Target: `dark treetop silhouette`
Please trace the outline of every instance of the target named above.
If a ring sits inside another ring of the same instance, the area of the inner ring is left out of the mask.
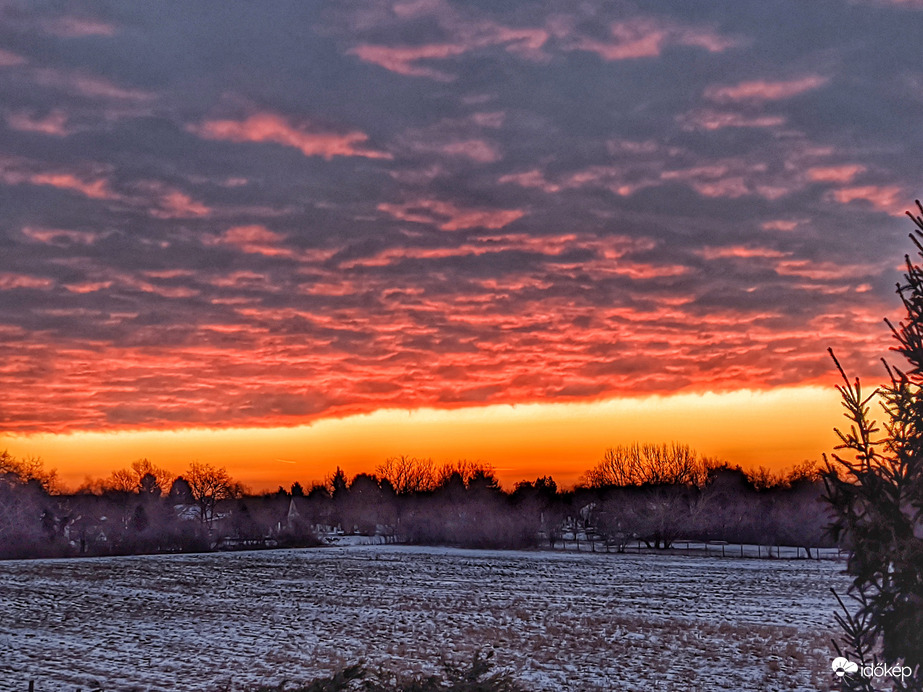
[[[838,616],[845,633],[846,655],[859,663],[875,662],[879,653],[888,664],[902,662],[914,670],[912,677],[898,683],[898,689],[923,690],[923,500],[923,267],[906,255],[904,281],[896,286],[907,315],[897,326],[886,320],[898,344],[892,348],[908,363],[901,367],[884,363],[890,381],[864,397],[858,377],[851,382],[830,349],[844,383],[838,387],[851,425],[848,431],[836,430],[842,442],[824,474],[828,498],[835,514],[832,526],[835,537],[846,540],[851,551],[847,569],[853,577],[851,594],[859,604],[857,613]],[[916,227],[910,238],[923,259],[923,219],[908,212]],[[871,416],[869,404],[878,398],[885,418],[881,428]],[[844,682],[848,689],[873,689],[870,682],[860,676]]]

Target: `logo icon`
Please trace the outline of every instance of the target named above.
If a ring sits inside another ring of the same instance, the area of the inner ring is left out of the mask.
[[[859,668],[858,664],[850,661],[843,657],[837,657],[832,662],[832,669],[837,676],[842,678],[848,673],[853,673],[857,672]]]

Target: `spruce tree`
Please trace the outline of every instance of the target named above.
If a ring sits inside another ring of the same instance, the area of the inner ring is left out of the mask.
[[[907,315],[896,326],[885,319],[897,343],[891,348],[903,358],[903,365],[892,365],[883,359],[889,382],[864,397],[858,377],[851,381],[830,349],[844,383],[838,387],[850,424],[848,431],[835,430],[841,441],[824,474],[826,496],[832,508],[831,531],[850,551],[846,572],[853,578],[850,590],[856,610],[836,617],[843,629],[844,655],[860,665],[882,663],[901,666],[912,673],[902,679],[891,676],[895,689],[923,691],[923,265],[923,206],[917,201],[920,216],[908,212],[916,227],[910,237],[917,250],[917,262],[905,255],[906,273],[896,288]],[[885,680],[872,681],[855,674],[843,676],[846,689],[876,689]],[[869,408],[874,401],[881,406],[884,421],[880,425],[873,419]]]

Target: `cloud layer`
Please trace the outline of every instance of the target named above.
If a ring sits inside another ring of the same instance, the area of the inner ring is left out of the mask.
[[[869,2],[664,2],[651,9],[628,3],[542,1],[489,5],[430,0],[338,2],[159,9],[133,4],[71,16],[15,3],[0,8],[0,347],[0,430],[25,432],[147,427],[279,425],[382,408],[579,400],[613,396],[804,384],[830,378],[825,348],[832,344],[851,367],[866,374],[890,343],[880,318],[898,312],[893,291],[909,225],[900,217],[918,194],[923,150],[919,2]]]

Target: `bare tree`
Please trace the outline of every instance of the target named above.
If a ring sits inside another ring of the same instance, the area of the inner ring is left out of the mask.
[[[662,444],[636,443],[621,445],[607,449],[601,461],[594,467],[585,473],[581,480],[584,485],[590,487],[653,485],[677,484],[682,485],[700,485],[705,479],[708,465],[689,445],[674,442]]]
[[[397,494],[404,494],[429,491],[436,487],[436,476],[433,462],[431,458],[420,458],[403,455],[398,457],[391,457],[377,467],[377,475],[381,478],[387,480]]]
[[[434,482],[437,487],[444,486],[456,473],[466,487],[475,477],[482,476],[494,476],[494,469],[492,465],[488,463],[480,461],[473,461],[466,459],[462,459],[454,462],[449,462],[442,465],[435,473]]]
[[[597,465],[585,473],[581,480],[582,484],[591,487],[617,486],[621,487],[640,484],[644,474],[639,444],[635,443],[627,446],[620,445],[606,450],[602,459]]]
[[[138,492],[146,492],[152,494],[160,495],[167,492],[176,476],[169,471],[157,466],[146,458],[141,458],[131,463],[131,469],[137,481],[137,488]]]
[[[823,469],[816,461],[805,460],[788,469],[775,471],[766,467],[762,466],[747,472],[747,477],[752,486],[758,490],[764,490],[778,487],[787,488],[804,481],[813,482],[819,480]]]
[[[38,457],[30,457],[19,459],[9,454],[8,450],[4,450],[0,455],[0,477],[9,476],[22,483],[33,481],[37,482],[46,493],[54,493],[57,489],[57,470],[45,470],[43,461]]]
[[[215,518],[215,507],[220,500],[237,498],[242,495],[241,485],[232,480],[224,467],[216,468],[207,463],[192,462],[185,477],[190,489],[194,502],[199,506],[201,522],[210,528]]]
[[[118,491],[133,493],[145,493],[159,496],[168,490],[175,477],[172,473],[155,465],[145,457],[132,462],[130,468],[125,468],[114,471],[109,476],[102,484],[102,490]]]
[[[119,469],[112,472],[109,477],[102,484],[102,490],[105,492],[118,492],[131,493],[137,491],[137,485],[135,477],[129,469]]]

